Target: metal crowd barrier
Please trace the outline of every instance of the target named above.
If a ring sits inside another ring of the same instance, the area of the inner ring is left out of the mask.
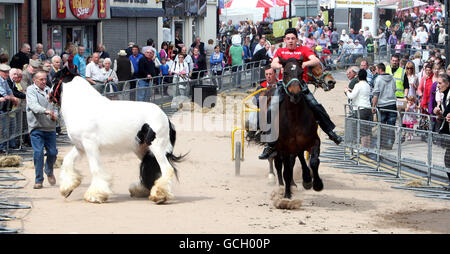
[[[185,81],[175,80],[174,77],[160,76],[153,77],[150,81],[147,79],[136,79],[119,82],[115,84],[117,91],[110,85],[106,85],[103,90],[103,95],[113,100],[120,100],[143,101],[152,102],[161,106],[170,102],[174,97],[182,95],[189,97],[192,96],[192,88],[200,85],[211,86],[215,86],[217,91],[219,92],[236,88],[246,88],[258,85],[265,80],[264,73],[264,68],[266,61],[245,63],[239,68],[225,67],[220,75],[215,75],[212,70],[208,70],[193,72],[193,76],[198,76],[198,78]],[[7,155],[10,153],[13,145],[21,151],[23,142],[21,136],[28,135],[28,128],[25,110],[21,106],[11,111],[0,114],[0,144],[4,144],[4,150]],[[138,81],[150,82],[150,87],[138,87]]]
[[[118,91],[113,91],[110,87],[106,86],[103,91],[104,96],[114,100],[119,100],[142,101],[151,102],[160,105],[170,102],[175,96],[181,96],[192,97],[192,89],[197,86],[214,86],[219,93],[227,90],[239,88],[246,88],[256,86],[265,80],[264,71],[264,66],[269,63],[263,60],[259,62],[253,62],[245,63],[241,66],[235,68],[226,66],[218,76],[210,70],[194,72],[192,76],[199,77],[195,79],[183,80],[179,79],[175,76],[157,76],[150,79],[146,78],[121,81],[116,84]],[[139,83],[144,84],[141,82],[146,82],[145,86],[140,86]]]
[[[220,75],[215,75],[209,70],[195,73],[199,78],[187,81],[174,80],[176,82],[166,82],[171,80],[161,76],[154,77],[150,80],[146,79],[137,79],[120,82],[116,85],[119,91],[114,91],[113,85],[106,85],[103,90],[103,95],[114,100],[125,100],[153,102],[163,108],[167,114],[167,109],[172,107],[171,103],[174,97],[180,95],[191,96],[191,88],[200,85],[211,86],[218,91],[222,91],[240,87],[243,88],[252,86],[258,84],[264,80],[264,62],[244,63],[241,68],[226,67]],[[22,135],[28,135],[27,120],[23,108],[20,107],[6,113],[0,114],[0,144],[4,144],[6,154],[10,153],[10,145],[14,145],[14,141],[18,144],[18,148],[22,149]],[[0,200],[0,222],[17,219],[13,216],[1,213],[3,211],[8,211],[14,209],[30,209],[30,206],[13,203],[6,199]],[[24,178],[16,177],[10,174],[20,173],[16,170],[8,170],[0,169],[0,181],[4,181],[15,182],[25,180]],[[5,227],[0,223],[0,234],[5,233],[18,233],[19,230]],[[24,187],[11,184],[0,184],[0,189],[18,189]],[[152,82],[149,87],[140,87],[135,85],[140,81]],[[2,192],[0,192],[0,198],[2,198]]]
[[[438,119],[434,116],[412,112],[405,112],[375,108],[360,107],[356,109],[351,105],[345,105],[345,125],[343,150],[339,150],[343,155],[344,161],[339,162],[340,157],[332,156],[336,165],[331,167],[351,169],[351,173],[382,177],[397,183],[405,183],[408,178],[420,179],[420,186],[401,185],[393,186],[394,188],[425,192],[416,195],[423,197],[440,198],[450,200],[450,135],[436,133],[429,129],[419,129],[419,121],[430,121]],[[375,110],[373,121],[361,120],[360,115],[362,109]],[[396,116],[394,125],[387,124],[381,122],[383,115],[389,113]],[[406,127],[402,122],[404,115],[414,122],[413,128]]]
[[[437,49],[444,50],[438,45],[429,44],[431,45],[424,45],[430,48],[428,49],[424,49],[406,48],[399,51],[390,48],[386,46],[381,50],[378,48],[372,52],[367,52],[366,49],[363,55],[357,56],[351,53],[347,55],[342,56],[335,50],[329,49],[333,54],[325,54],[321,52],[315,52],[320,59],[324,57],[325,65],[330,68],[342,68],[342,69],[357,65],[358,67],[362,60],[366,60],[370,66],[371,65],[383,62],[390,62],[390,59],[393,54],[397,54],[401,57],[407,55],[413,57],[415,52],[420,52],[422,58],[425,51]],[[444,55],[444,53],[441,54]]]

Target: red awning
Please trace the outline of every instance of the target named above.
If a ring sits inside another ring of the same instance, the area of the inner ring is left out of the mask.
[[[275,0],[276,5],[279,6],[286,6],[290,4],[288,3],[283,0]]]
[[[257,8],[272,8],[273,6],[273,5],[263,0],[258,0],[258,1],[256,5]]]
[[[229,0],[229,1],[225,3],[224,8],[230,8],[233,2],[233,0]]]

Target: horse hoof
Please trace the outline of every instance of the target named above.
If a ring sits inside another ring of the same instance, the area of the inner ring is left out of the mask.
[[[322,181],[314,181],[313,184],[313,189],[318,192],[323,190],[324,186]]]
[[[148,197],[150,194],[150,190],[149,190],[142,185],[143,184],[138,183],[134,183],[129,186],[130,197],[134,197],[141,198]]]
[[[291,199],[283,198],[284,199],[279,199],[274,201],[274,206],[278,209],[283,209],[292,210],[301,208],[302,200],[295,199]]]
[[[151,193],[149,199],[157,204],[161,204],[173,198],[173,195],[167,191],[159,187],[154,186],[151,191]]]
[[[106,202],[108,198],[108,193],[106,192],[92,190],[88,189],[88,190],[84,195],[84,199],[86,202],[93,203],[98,203],[100,204]]]
[[[303,185],[304,189],[308,190],[312,188],[313,186],[312,180],[311,182],[303,182]]]
[[[108,198],[108,196],[107,194],[99,193],[86,193],[84,196],[84,200],[87,202],[92,203],[96,203],[100,204],[106,202]]]
[[[68,198],[70,196],[73,191],[72,189],[71,191],[70,191],[65,194],[62,195],[66,198]]]

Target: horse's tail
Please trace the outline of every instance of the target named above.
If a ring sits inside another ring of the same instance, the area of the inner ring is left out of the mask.
[[[172,148],[170,152],[166,153],[166,156],[169,162],[172,166],[174,170],[174,171],[178,181],[178,173],[176,167],[173,165],[176,163],[182,162],[186,157],[188,154],[187,152],[186,154],[177,156],[173,154],[173,149],[175,145],[176,139],[176,131],[171,121],[169,119],[169,134],[170,142],[172,146]]]

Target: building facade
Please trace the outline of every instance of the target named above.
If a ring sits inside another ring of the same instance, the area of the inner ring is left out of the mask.
[[[28,6],[27,1],[21,0],[0,0],[0,53],[7,53],[10,58],[19,51],[19,45],[23,43],[28,42],[29,27],[28,22]]]
[[[112,58],[116,58],[119,50],[126,48],[129,42],[133,42],[141,47],[146,45],[147,39],[153,39],[155,43],[155,47],[159,48],[163,38],[162,33],[164,10],[162,7],[162,2],[153,0],[135,0],[131,1],[127,0],[110,0],[111,19],[105,20],[102,23],[102,33],[101,40]]]
[[[41,6],[42,19],[38,19],[38,26],[41,30],[41,38],[38,38],[38,41],[43,43],[45,49],[53,48],[57,54],[61,54],[69,43],[86,46],[86,54],[90,54],[96,50],[96,46],[102,34],[102,22],[111,19],[109,4],[109,0],[42,0],[42,8]]]
[[[178,35],[179,39],[188,47],[192,44],[196,36],[200,37],[202,41],[206,43],[210,39],[215,40],[216,36],[217,18],[217,0],[189,0],[185,1],[179,0],[169,0],[164,3],[165,12],[166,14],[164,20],[164,40],[175,43],[175,36]]]

